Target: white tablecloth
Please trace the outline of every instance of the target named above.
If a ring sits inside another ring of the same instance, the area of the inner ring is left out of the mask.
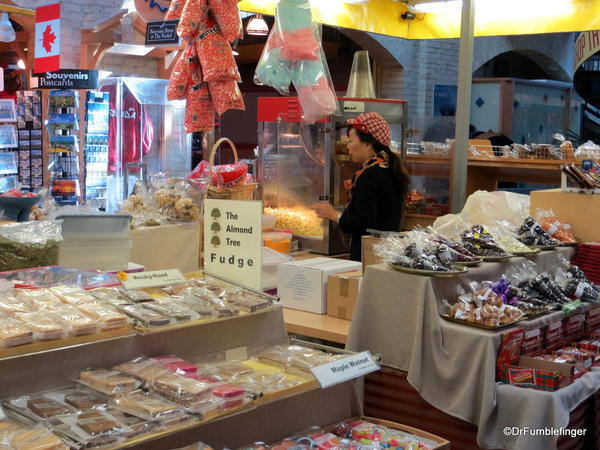
[[[449,414],[479,426],[478,443],[485,447],[498,447],[498,442],[505,442],[507,448],[522,448],[528,450],[532,447],[510,447],[498,434],[497,424],[515,420],[515,426],[528,424],[526,415],[522,417],[523,422],[517,422],[518,416],[510,412],[511,399],[497,405],[500,390],[495,382],[495,365],[502,332],[489,331],[446,321],[439,317],[443,299],[454,299],[457,283],[466,286],[469,281],[496,281],[511,265],[519,263],[523,258],[514,258],[506,263],[486,263],[456,278],[434,278],[411,275],[395,271],[382,264],[368,267],[361,286],[348,340],[347,349],[354,351],[369,350],[382,356],[382,364],[408,372],[408,380],[427,402]],[[571,387],[573,394],[569,401],[555,400],[555,404],[563,412],[554,424],[562,423],[564,416],[568,417],[569,411],[590,395],[588,390]],[[541,270],[548,270],[556,266],[558,254],[567,257],[572,255],[572,249],[561,249],[557,252],[544,252],[535,258]],[[564,317],[564,313],[556,312],[530,321],[521,322],[521,327],[532,328],[548,324]],[[535,401],[539,393],[532,390],[506,386],[531,401],[543,418],[546,404]],[[553,399],[562,399],[565,393],[546,393]],[[591,383],[600,389],[600,384],[590,375]],[[493,414],[498,414],[496,421],[490,420]]]

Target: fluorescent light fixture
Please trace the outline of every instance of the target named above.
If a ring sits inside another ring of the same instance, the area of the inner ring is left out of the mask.
[[[269,27],[264,19],[261,14],[257,14],[250,19],[248,23],[246,28],[246,32],[248,35],[265,36],[269,35]]]
[[[422,13],[432,13],[448,11],[462,7],[462,0],[449,0],[447,1],[432,1],[428,2],[416,3],[412,6],[415,12]]]
[[[126,44],[121,43],[117,43],[107,51],[107,53],[114,54],[136,56],[145,56],[154,50],[154,47],[146,47],[142,45]]]
[[[371,0],[342,0],[343,3],[352,4],[368,3]]]
[[[24,70],[26,67],[25,62],[21,59],[19,59],[17,63],[17,67],[20,69]]]
[[[16,33],[9,19],[9,14],[6,12],[2,12],[0,16],[0,42],[12,42],[16,40]]]

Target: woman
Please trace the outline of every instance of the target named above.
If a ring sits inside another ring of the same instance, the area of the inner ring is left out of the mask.
[[[349,120],[348,141],[347,147],[353,162],[363,165],[355,174],[348,191],[348,200],[345,210],[341,213],[328,203],[322,202],[311,206],[320,218],[338,222],[343,232],[351,235],[351,245],[350,252],[351,260],[361,261],[361,236],[366,235],[369,228],[385,231],[399,231],[404,200],[408,190],[409,182],[408,174],[402,169],[399,157],[390,150],[391,134],[389,126],[383,117],[377,113],[365,113]]]

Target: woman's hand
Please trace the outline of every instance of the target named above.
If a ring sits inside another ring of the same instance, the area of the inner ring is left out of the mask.
[[[332,205],[326,202],[319,202],[311,205],[310,208],[314,210],[319,218],[326,219],[331,221],[338,222],[340,216],[341,216],[340,212],[335,209]]]

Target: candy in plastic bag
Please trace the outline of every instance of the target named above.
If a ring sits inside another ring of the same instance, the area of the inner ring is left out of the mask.
[[[169,9],[165,16],[165,21],[176,20],[180,19],[187,0],[172,0],[170,4]]]
[[[177,32],[180,37],[188,42],[190,42],[200,33],[208,28],[208,9],[206,0],[187,0],[183,8],[182,7],[181,17],[178,25]]]
[[[233,42],[238,39],[243,39],[243,27],[239,7],[237,6],[238,0],[208,0],[208,5],[214,16],[224,37],[230,42]]]
[[[203,80],[207,82],[224,79],[230,79],[242,81],[229,43],[220,32],[218,26],[212,17],[209,22],[209,28],[200,33],[196,41],[196,48],[198,57],[202,66]]]
[[[254,79],[255,84],[271,86],[283,95],[289,94],[289,89],[292,79],[293,66],[291,61],[282,56],[282,52],[283,42],[277,29],[277,25],[275,24],[269,35],[259,62],[256,68]]]
[[[315,35],[310,3],[308,0],[280,0],[277,6],[276,17],[277,27],[284,45],[282,51],[283,57],[292,60],[319,60],[320,45]]]
[[[233,79],[223,79],[221,80],[211,81],[209,84],[209,90],[217,113],[221,115],[230,110],[245,110],[245,106],[241,91],[238,86],[238,82]]]

